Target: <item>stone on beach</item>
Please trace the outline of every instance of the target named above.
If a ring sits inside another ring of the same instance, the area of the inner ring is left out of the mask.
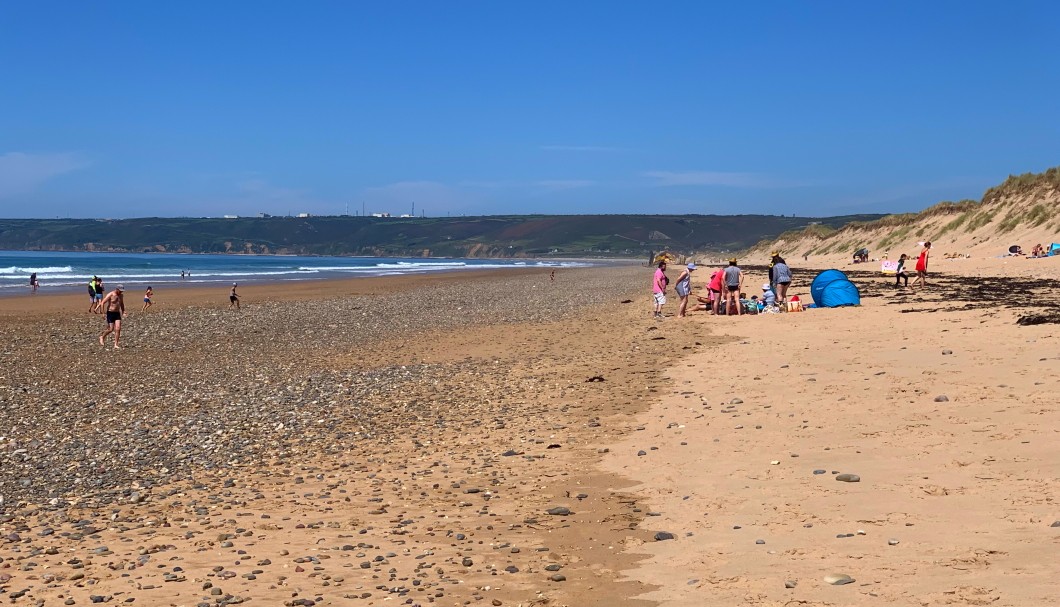
[[[829,574],[823,577],[823,581],[832,585],[846,585],[855,582],[856,580],[845,574]]]

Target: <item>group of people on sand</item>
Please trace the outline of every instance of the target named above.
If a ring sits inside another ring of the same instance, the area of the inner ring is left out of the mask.
[[[927,270],[931,247],[931,241],[921,243],[922,249],[916,261],[915,266],[916,278],[913,284],[913,289],[927,287]],[[904,252],[900,256],[896,270],[896,277],[895,288],[904,287],[909,288],[909,276],[906,267],[906,263],[909,258]]]
[[[97,338],[101,346],[105,346],[106,336],[113,334],[113,345],[114,349],[120,349],[121,321],[126,312],[124,297],[124,285],[118,285],[109,293],[103,294],[103,281],[97,276],[93,276],[89,283],[89,294],[91,302],[89,313],[105,314],[107,327]],[[141,313],[146,312],[153,304],[154,291],[152,286],[147,286],[143,298]],[[240,309],[240,299],[237,293],[237,284],[233,282],[229,296],[230,308]]]
[[[747,298],[743,290],[746,276],[739,266],[736,258],[729,259],[727,266],[714,270],[704,288],[704,295],[696,297],[697,304],[693,305],[693,310],[702,310],[714,315],[739,315],[767,310],[781,311],[787,303],[788,291],[792,281],[792,271],[782,256],[774,250],[769,268],[769,282],[762,285],[762,297],[755,295]],[[662,319],[669,279],[666,273],[669,264],[664,260],[657,264],[652,283],[653,305],[653,318]],[[692,293],[692,273],[698,269],[695,263],[688,263],[677,277],[674,289],[679,299],[677,318],[687,317],[689,303]]]

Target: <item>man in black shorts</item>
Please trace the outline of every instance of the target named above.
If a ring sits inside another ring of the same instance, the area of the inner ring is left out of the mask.
[[[233,283],[230,293],[230,308],[235,307],[236,309],[240,309],[240,304],[239,297],[236,291],[237,285],[236,283]]]
[[[114,333],[114,349],[120,349],[121,318],[125,311],[123,296],[123,285],[117,285],[115,289],[106,295],[101,302],[101,307],[105,312],[107,323],[107,328],[99,337],[99,342],[101,346],[105,346],[105,337],[109,334]]]
[[[744,278],[743,274],[737,264],[737,259],[729,259],[729,266],[724,269],[724,276],[723,280],[726,288],[726,309],[727,315],[742,315],[743,312],[740,300],[740,295]]]

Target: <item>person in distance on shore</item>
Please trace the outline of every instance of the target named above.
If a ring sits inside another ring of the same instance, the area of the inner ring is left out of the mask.
[[[923,242],[923,248],[919,256],[915,266],[917,276],[913,284],[913,288],[928,286],[926,280],[929,255],[931,247],[931,241]]]
[[[96,305],[95,293],[96,295],[95,287],[95,283],[96,277],[94,277],[88,281],[88,292],[90,299],[90,305],[88,313],[92,313],[95,309]]]
[[[153,290],[151,286],[148,286],[145,292],[143,300],[144,304],[142,308],[141,312],[143,312],[153,305],[152,298],[153,294]]]
[[[740,296],[744,279],[743,274],[737,264],[737,259],[734,258],[729,260],[729,266],[725,268],[724,275],[724,280],[727,292],[726,297],[726,309],[727,315],[742,315],[743,313]]]
[[[114,334],[114,349],[120,349],[121,320],[125,310],[123,295],[123,285],[117,285],[115,289],[104,297],[101,301],[101,308],[105,310],[107,324],[107,328],[99,337],[99,342],[101,346],[105,346],[105,340],[106,336],[112,333]]]
[[[666,304],[665,292],[669,281],[665,273],[667,266],[666,261],[660,261],[654,274],[652,286],[654,306],[653,311],[653,318],[658,319],[662,319],[662,307]]]
[[[234,283],[233,284],[230,291],[230,309],[233,308],[240,309],[240,300],[236,290],[238,284]]]

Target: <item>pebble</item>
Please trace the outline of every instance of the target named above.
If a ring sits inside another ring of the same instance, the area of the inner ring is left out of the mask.
[[[658,532],[654,534],[654,539],[657,541],[663,541],[676,539],[673,533],[667,532]]]
[[[854,582],[855,580],[848,575],[844,574],[829,574],[824,576],[823,581],[832,585],[846,585]]]
[[[834,479],[841,482],[849,482],[853,483],[860,482],[860,476],[854,474],[845,473],[839,474]]]
[[[813,470],[813,475],[822,475],[827,473],[827,471],[823,469],[817,469]]]
[[[557,573],[550,576],[549,579],[554,582],[562,582],[566,581],[567,578],[562,574]]]
[[[953,353],[953,351],[948,349],[944,349],[943,351],[942,349],[942,355],[952,355]]]
[[[949,402],[949,400],[948,396],[944,395],[939,395],[934,398],[934,402]]]
[[[900,544],[898,539],[893,539],[893,538],[888,540],[888,545],[893,546]]]
[[[784,586],[788,589],[792,589],[796,587],[797,583],[796,581],[790,580],[786,580]]]
[[[763,545],[766,543],[765,540],[761,539],[759,539],[755,541],[756,545]]]
[[[1049,526],[1055,528],[1060,527],[1060,520],[1056,520],[1058,521],[1055,521]]]
[[[561,516],[566,516],[571,514],[571,510],[567,507],[560,506],[547,509],[546,513],[550,515]]]

